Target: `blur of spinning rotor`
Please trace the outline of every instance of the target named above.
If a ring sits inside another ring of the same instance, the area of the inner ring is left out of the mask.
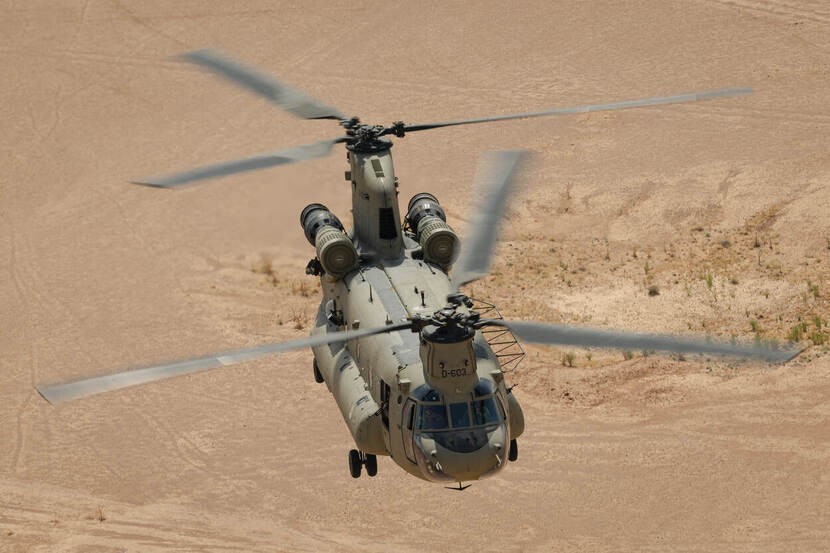
[[[399,208],[390,137],[452,126],[727,98],[752,93],[749,88],[734,88],[424,124],[369,125],[256,70],[211,50],[200,50],[181,57],[263,97],[300,119],[336,119],[345,132],[336,138],[136,181],[149,186],[165,188],[328,156],[341,142],[348,152],[347,180],[351,189],[353,225],[348,230],[323,203],[309,204],[299,216],[303,233],[316,252],[306,271],[320,278],[323,296],[310,337],[268,344],[37,388],[49,402],[57,403],[186,374],[232,365],[298,348],[311,347],[314,353],[313,374],[332,392],[357,445],[348,454],[350,475],[358,478],[364,468],[370,477],[377,472],[377,455],[388,455],[408,473],[430,481],[459,484],[491,475],[519,457],[517,440],[524,428],[522,409],[505,380],[506,364],[516,364],[523,354],[519,341],[541,344],[718,355],[783,362],[798,353],[794,350],[689,337],[657,335],[483,316],[475,301],[461,292],[463,286],[488,275],[499,225],[526,154],[518,150],[491,153],[476,185],[477,206],[463,247],[437,198],[426,191],[412,197],[403,216]],[[519,353],[504,355],[503,343],[514,346]]]

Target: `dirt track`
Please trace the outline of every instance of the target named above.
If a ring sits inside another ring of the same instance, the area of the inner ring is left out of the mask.
[[[823,0],[667,1],[626,2],[449,4],[308,5],[88,2],[3,2],[0,11],[0,290],[0,551],[76,552],[255,551],[433,551],[827,551],[830,547],[830,358],[827,346],[812,346],[796,361],[777,367],[578,351],[573,368],[561,365],[563,351],[533,348],[513,378],[528,421],[517,464],[459,494],[416,480],[382,458],[376,479],[349,479],[345,457],[351,440],[328,391],[313,382],[308,351],[52,407],[40,398],[33,385],[107,372],[113,369],[300,336],[315,310],[316,284],[302,272],[311,252],[296,221],[304,204],[319,200],[348,220],[343,156],[220,180],[171,193],[128,184],[130,179],[338,136],[340,129],[331,121],[301,121],[170,56],[206,45],[223,49],[368,122],[430,122],[734,86],[754,86],[753,96],[693,104],[454,128],[409,135],[393,147],[403,200],[424,189],[435,193],[447,208],[450,223],[463,231],[475,162],[482,150],[526,148],[538,153],[514,203],[493,277],[472,287],[472,294],[495,302],[506,315],[641,330],[785,340],[801,317],[808,327],[803,343],[830,317],[830,9]]]

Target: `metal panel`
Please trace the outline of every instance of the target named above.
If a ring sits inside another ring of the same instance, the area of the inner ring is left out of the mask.
[[[363,271],[364,277],[372,287],[374,296],[380,300],[391,321],[398,322],[406,320],[408,313],[400,299],[385,271],[374,266]],[[392,351],[401,366],[407,366],[420,363],[419,344],[418,335],[409,330],[392,333],[401,339],[401,343],[392,346]]]

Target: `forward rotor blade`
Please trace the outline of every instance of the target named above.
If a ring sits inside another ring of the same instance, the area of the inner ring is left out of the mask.
[[[324,157],[330,154],[334,144],[342,142],[345,138],[338,138],[266,153],[189,170],[173,174],[132,181],[133,183],[157,187],[171,188],[195,181],[211,178],[221,177],[244,172]]]
[[[179,57],[183,60],[194,63],[223,77],[265,98],[285,110],[300,118],[311,119],[327,119],[344,120],[345,118],[339,111],[272,77],[264,74],[252,67],[234,60],[214,50],[205,49],[185,53]]]
[[[637,350],[651,350],[681,353],[698,353],[742,357],[759,358],[774,362],[785,362],[796,356],[801,351],[785,348],[766,347],[758,345],[743,345],[658,335],[635,333],[544,323],[520,321],[508,321],[496,319],[488,321],[491,325],[507,327],[521,340],[540,344]]]
[[[404,132],[411,132],[451,126],[497,121],[527,118],[554,115],[623,109],[662,104],[667,104],[697,101],[743,95],[752,93],[752,88],[746,87],[744,88],[731,88],[661,97],[656,97],[623,101],[610,103],[585,105],[561,108],[543,111],[522,113],[455,121],[416,125],[408,125],[404,127]]]
[[[472,190],[485,199],[477,211],[462,248],[460,256],[453,269],[452,285],[455,292],[461,286],[482,277],[488,273],[498,229],[517,170],[527,155],[527,151],[501,151],[490,153],[480,175],[480,185]]]
[[[406,321],[377,328],[342,331],[303,338],[286,342],[273,343],[239,349],[217,354],[146,367],[128,370],[122,372],[54,385],[37,387],[38,392],[48,401],[53,404],[60,403],[124,388],[215,368],[237,364],[294,349],[337,342],[410,328],[412,323]]]

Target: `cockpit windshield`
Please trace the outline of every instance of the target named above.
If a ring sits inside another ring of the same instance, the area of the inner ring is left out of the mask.
[[[473,424],[478,425],[494,423],[500,421],[502,417],[496,402],[492,396],[485,399],[473,401],[471,404],[471,408],[473,417]]]
[[[423,404],[419,406],[418,421],[418,430],[438,430],[447,428],[448,425],[446,412],[446,408],[444,404]]]
[[[492,396],[481,398],[477,398],[470,402],[458,402],[449,404],[439,403],[422,403],[418,404],[417,430],[437,430],[465,428],[494,424],[501,422],[504,418],[504,414],[499,402]]]
[[[470,426],[470,421],[468,403],[452,403],[450,406],[451,423],[454,428],[461,428]]]

